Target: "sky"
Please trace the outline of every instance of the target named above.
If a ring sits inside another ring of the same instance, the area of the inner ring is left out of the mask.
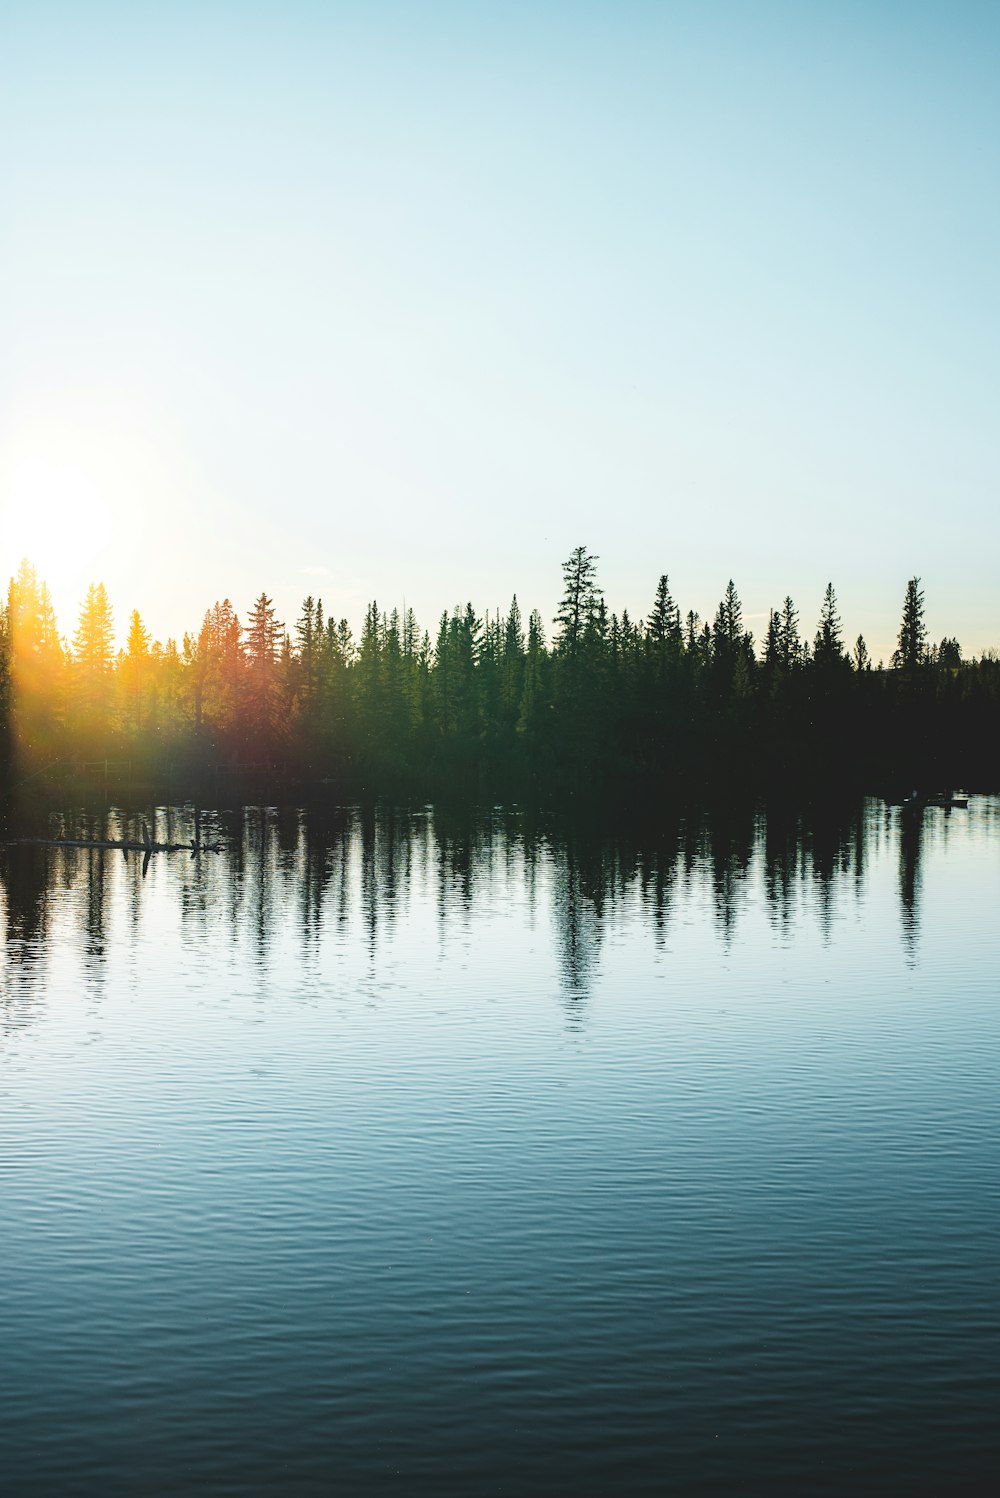
[[[1000,6],[988,3],[638,3],[438,3],[223,3],[119,4],[4,0],[0,7],[0,572],[5,580],[27,554],[51,586],[62,630],[71,635],[88,582],[107,584],[121,635],[135,607],[160,639],[197,627],[208,605],[227,595],[243,614],[263,588],[290,625],[308,593],[358,628],[367,603],[413,608],[426,628],[457,603],[555,613],[564,558],[579,544],[596,553],[609,608],[647,615],[662,571],[682,608],[711,616],[731,576],[758,639],[770,609],[790,593],[810,634],[831,580],[849,640],[863,631],[875,660],[893,651],[907,578],[922,578],[930,636],[957,635],[967,655],[1000,644],[998,395],[1000,371]]]

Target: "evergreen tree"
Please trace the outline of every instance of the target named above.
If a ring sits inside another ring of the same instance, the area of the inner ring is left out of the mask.
[[[251,671],[267,671],[273,668],[277,660],[284,634],[284,625],[275,619],[273,602],[263,591],[255,601],[248,617],[248,622],[244,628],[247,664]]]
[[[187,691],[196,735],[206,727],[216,736],[226,737],[237,730],[244,692],[244,674],[245,660],[240,621],[229,599],[225,598],[206,611],[198,637],[185,636],[184,647]]]
[[[79,667],[87,666],[104,676],[110,672],[114,658],[113,647],[113,620],[107,593],[103,583],[89,585],[73,644],[74,656]]]
[[[545,692],[544,670],[546,658],[546,644],[542,617],[536,608],[529,614],[529,621],[522,693],[518,725],[518,730],[532,746],[536,742],[544,720]]]
[[[802,663],[804,653],[799,634],[799,623],[798,614],[790,596],[786,596],[782,609],[780,630],[782,666],[787,670]]]
[[[245,747],[253,758],[259,755],[266,757],[274,754],[287,729],[287,721],[283,708],[279,657],[283,649],[285,637],[283,624],[276,620],[273,602],[263,591],[252,605],[244,631],[246,668],[243,679],[242,704],[242,731]]]
[[[836,598],[832,583],[828,583],[824,595],[819,621],[814,639],[813,662],[818,669],[830,669],[845,663],[845,658],[840,619],[837,611]]]
[[[0,775],[6,785],[13,753],[12,736],[12,703],[11,642],[9,622],[9,610],[5,605],[0,611]]]
[[[118,672],[122,689],[121,702],[122,719],[126,727],[137,734],[141,732],[144,720],[143,712],[150,671],[150,637],[138,611],[134,609],[130,617],[130,626],[126,646],[121,658]]]
[[[30,761],[37,757],[51,757],[65,712],[67,686],[65,649],[59,635],[55,614],[47,585],[39,580],[33,566],[25,559],[9,585],[6,614],[11,745]]]
[[[341,659],[345,666],[351,665],[355,658],[355,652],[352,633],[347,620],[343,618],[338,622],[336,633],[337,648]]]
[[[713,660],[714,644],[712,628],[707,621],[703,623],[695,645],[695,657],[698,669],[703,672],[707,671]]]
[[[382,696],[380,726],[385,738],[381,748],[383,758],[391,757],[398,764],[410,724],[411,695],[408,689],[407,666],[403,652],[403,635],[399,611],[395,607],[390,614],[382,619],[382,665],[381,674]]]
[[[470,741],[478,736],[479,731],[477,666],[480,658],[482,643],[482,623],[469,603],[463,609],[456,605],[451,615],[443,614],[440,622],[434,662],[435,710],[436,727],[439,736],[451,740],[454,751],[459,757],[467,757]]]
[[[298,712],[308,725],[313,725],[319,704],[321,669],[321,650],[323,635],[322,604],[310,595],[304,599],[301,613],[294,626],[296,645],[297,669],[294,673],[295,690]]]
[[[717,656],[734,657],[743,635],[741,603],[734,582],[730,579],[716,613],[712,631],[713,644]]]
[[[508,729],[513,729],[517,721],[523,689],[525,662],[525,640],[519,604],[515,593],[503,627],[503,638],[501,654],[501,691],[504,723]]]
[[[924,621],[924,596],[919,586],[920,578],[914,577],[908,582],[905,596],[897,649],[893,656],[893,667],[907,671],[913,671],[925,662],[926,656],[926,631]]]
[[[746,659],[748,645],[753,649],[749,637],[743,633],[741,601],[731,578],[717,609],[711,633],[711,657],[716,688],[724,695],[735,687],[738,674],[740,696],[745,694],[750,666]]]
[[[580,546],[574,549],[567,561],[563,564],[564,592],[555,621],[560,627],[558,645],[561,653],[570,658],[575,657],[580,649],[587,626],[592,622],[602,595],[596,581],[598,557],[589,553],[585,547]]]
[[[322,706],[319,730],[324,756],[335,756],[340,764],[351,754],[352,732],[355,718],[350,671],[355,655],[352,634],[346,618],[337,622],[331,617],[326,622],[321,639],[320,656],[320,694]]]
[[[356,664],[352,674],[352,691],[360,738],[359,747],[364,755],[369,755],[377,743],[382,727],[382,636],[381,615],[376,601],[372,600],[366,611],[359,643]]]
[[[696,659],[701,628],[701,622],[699,614],[693,610],[689,610],[685,620],[685,650],[692,659]]]
[[[654,645],[663,648],[670,646],[679,647],[682,633],[679,609],[670,592],[668,575],[664,574],[659,578],[653,608],[648,619],[648,634]]]
[[[403,620],[402,649],[404,659],[409,662],[415,661],[420,651],[420,632],[414,612],[412,607],[404,610]]]
[[[114,646],[113,618],[107,593],[103,583],[89,585],[73,642],[74,695],[81,725],[95,750],[100,740],[107,732],[113,686]]]

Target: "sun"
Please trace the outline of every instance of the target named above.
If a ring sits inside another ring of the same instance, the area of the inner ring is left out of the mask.
[[[26,556],[44,566],[61,570],[76,566],[95,548],[108,520],[107,507],[90,475],[71,462],[62,461],[57,453],[41,453],[24,462],[13,464],[3,478],[4,548],[15,555]]]
[[[13,574],[24,557],[34,565],[40,579],[48,582],[54,594],[68,600],[82,598],[90,581],[100,580],[102,564],[115,553],[123,496],[123,477],[131,467],[128,441],[113,431],[82,421],[46,415],[18,421],[0,445],[0,560],[4,576]]]

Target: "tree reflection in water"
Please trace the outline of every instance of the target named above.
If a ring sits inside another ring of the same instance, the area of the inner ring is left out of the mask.
[[[875,864],[889,850],[896,859],[901,933],[908,962],[917,961],[922,852],[928,815],[867,801],[820,814],[758,809],[681,811],[660,821],[621,820],[613,827],[594,819],[539,816],[514,808],[492,810],[321,806],[293,810],[262,806],[217,812],[187,807],[64,813],[50,820],[56,832],[104,838],[134,836],[144,820],[162,840],[221,841],[221,853],[153,855],[153,879],[143,878],[142,858],[112,852],[21,846],[0,848],[4,973],[45,977],[55,941],[79,941],[89,982],[99,982],[111,899],[121,899],[130,931],[138,931],[152,885],[175,892],[181,928],[195,941],[251,941],[259,969],[266,971],[277,936],[288,942],[288,913],[294,911],[293,938],[315,963],[326,936],[344,940],[359,919],[372,969],[395,928],[412,914],[415,895],[431,894],[441,937],[463,922],[474,945],[473,916],[515,898],[526,904],[531,921],[544,906],[554,924],[560,987],[574,1023],[580,1021],[608,932],[634,912],[660,951],[665,951],[676,902],[699,896],[710,910],[723,953],[738,951],[747,902],[763,905],[774,933],[787,935],[810,908],[825,937],[837,912],[857,905]],[[68,903],[75,915],[54,931],[52,915]]]

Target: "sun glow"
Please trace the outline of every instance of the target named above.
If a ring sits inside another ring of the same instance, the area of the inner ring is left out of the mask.
[[[136,571],[163,482],[158,454],[148,432],[125,410],[96,406],[71,418],[58,413],[24,413],[10,425],[0,453],[0,544],[5,575],[13,574],[22,558],[30,560],[53,592],[64,631],[71,621],[65,611],[79,605],[90,582],[104,580],[106,572],[120,568],[131,555]]]
[[[14,557],[27,556],[49,573],[74,574],[105,545],[111,512],[94,475],[53,445],[50,449],[24,452],[3,473],[3,494],[5,549]]]

